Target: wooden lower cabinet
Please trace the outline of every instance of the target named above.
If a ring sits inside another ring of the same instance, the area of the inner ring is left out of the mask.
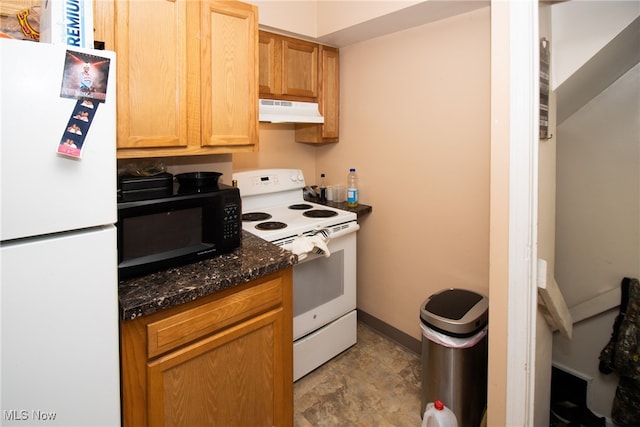
[[[292,269],[288,269],[209,297],[121,324],[121,338],[123,405],[123,423],[124,427],[155,426],[222,426],[226,427],[293,426],[293,354],[292,331]]]

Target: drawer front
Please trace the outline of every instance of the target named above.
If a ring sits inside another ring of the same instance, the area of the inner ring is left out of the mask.
[[[226,297],[180,313],[147,325],[148,349],[148,357],[152,358],[185,344],[274,307],[282,304],[282,277],[277,277],[261,284],[244,290]]]

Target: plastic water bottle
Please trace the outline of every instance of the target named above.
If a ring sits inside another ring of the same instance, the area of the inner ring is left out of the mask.
[[[356,169],[351,167],[347,179],[347,207],[354,207],[358,206],[358,191]]]
[[[442,401],[436,400],[435,402],[427,404],[422,423],[422,427],[458,427],[457,419],[454,413],[450,409],[446,407]]]

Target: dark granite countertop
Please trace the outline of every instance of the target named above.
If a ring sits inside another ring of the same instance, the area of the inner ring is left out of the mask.
[[[296,255],[243,230],[241,246],[230,253],[206,260],[122,281],[119,284],[119,301],[120,319],[130,320],[179,305],[243,283],[251,281],[294,265],[297,261]]]
[[[321,202],[318,198],[312,197],[309,195],[305,194],[304,199],[310,202],[321,204],[327,206],[336,208],[356,213],[358,218],[372,212],[372,206],[367,205],[359,203],[357,207],[348,207],[346,202],[337,202],[329,201]]]

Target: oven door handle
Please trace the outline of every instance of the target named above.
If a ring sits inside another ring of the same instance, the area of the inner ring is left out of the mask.
[[[336,231],[333,230],[338,227],[331,228],[327,228],[317,229],[316,231],[324,236],[327,242],[333,239],[358,231],[360,227],[358,223],[354,223],[347,226]]]

